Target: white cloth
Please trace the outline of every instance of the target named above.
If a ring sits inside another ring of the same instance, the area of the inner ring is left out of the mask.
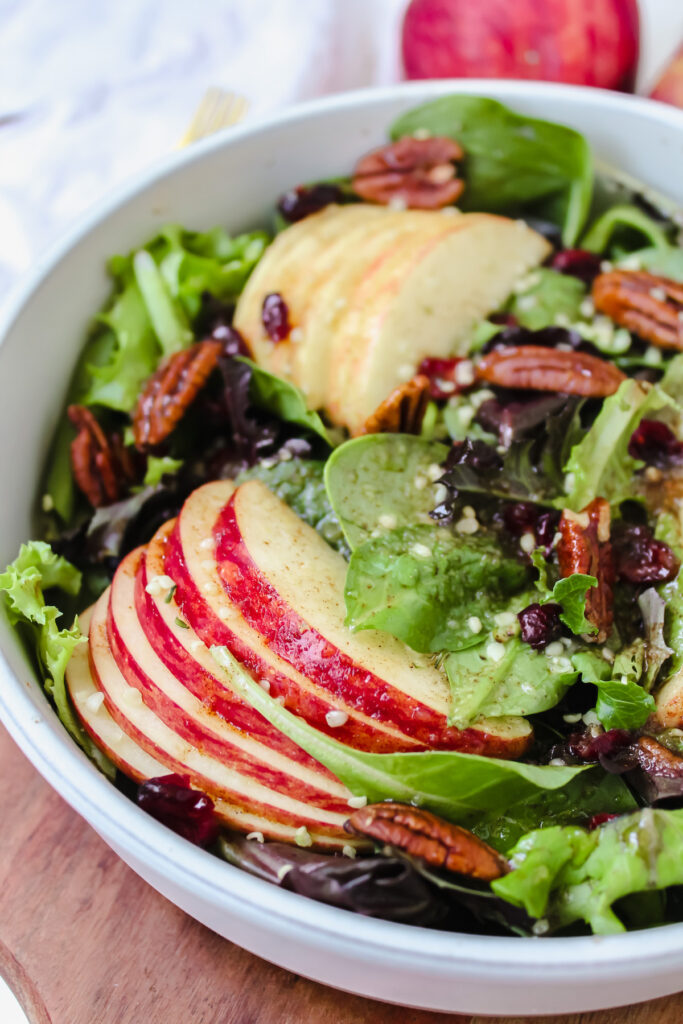
[[[115,186],[168,151],[178,142],[206,88],[216,84],[248,97],[251,117],[311,96],[399,79],[399,22],[406,0],[160,0],[0,0],[0,298],[66,225]],[[683,31],[682,0],[640,0],[645,14],[645,80],[678,42]]]
[[[141,0],[0,0],[0,295],[21,272],[27,269],[65,225],[117,184],[169,150],[178,142],[205,90],[215,84],[247,96],[250,117],[306,98],[397,78],[395,19],[403,0]]]

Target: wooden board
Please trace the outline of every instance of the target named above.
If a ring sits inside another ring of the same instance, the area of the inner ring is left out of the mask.
[[[445,1024],[456,1020],[466,1024],[503,1024],[503,1018],[475,1018],[403,1009],[336,992],[261,961],[192,920],[139,879],[40,778],[0,727],[0,971],[12,987],[33,1024],[392,1024]],[[683,1019],[683,995],[615,1011],[537,1019],[548,1024],[670,1024]],[[507,1019],[507,1024],[519,1024],[524,1018]]]

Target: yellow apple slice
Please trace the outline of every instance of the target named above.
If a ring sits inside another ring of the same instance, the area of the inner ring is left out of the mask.
[[[397,260],[391,276],[375,291],[364,287],[361,300],[351,299],[355,313],[342,338],[333,340],[333,351],[339,354],[332,362],[327,411],[334,422],[346,425],[355,434],[388,394],[416,372],[422,358],[466,355],[474,328],[479,321],[503,305],[518,280],[547,256],[550,244],[522,222],[486,214],[464,214],[446,231],[415,253],[407,248],[403,261]]]
[[[366,240],[374,222],[384,224],[388,210],[361,203],[343,208],[333,205],[290,226],[276,236],[250,277],[238,301],[233,323],[245,339],[256,361],[267,369],[302,386],[296,367],[300,356],[301,344],[305,337],[305,311],[311,295],[323,282],[336,260],[333,254],[324,262],[321,255],[336,252],[337,246],[343,246],[346,234],[353,238],[358,228]],[[275,345],[265,331],[261,317],[264,298],[271,293],[280,293],[288,306],[293,335]],[[309,403],[312,409],[320,406],[316,395],[310,395]],[[346,215],[340,218],[339,213],[343,209]]]
[[[384,274],[395,258],[395,254],[407,246],[418,247],[423,240],[443,230],[446,220],[442,215],[420,211],[396,211],[381,207],[385,212],[382,218],[365,219],[349,230],[347,208],[339,210],[340,230],[338,240],[331,246],[318,253],[317,260],[322,273],[315,276],[308,290],[308,300],[301,314],[301,335],[293,368],[294,382],[301,388],[311,407],[323,407],[329,404],[329,378],[336,361],[332,345],[348,315],[351,297],[368,281]]]

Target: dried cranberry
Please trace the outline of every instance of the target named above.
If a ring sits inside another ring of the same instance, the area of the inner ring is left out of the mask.
[[[620,752],[631,745],[632,739],[632,734],[626,730],[618,729],[612,729],[594,736],[588,732],[574,733],[569,736],[567,742],[567,748],[572,755],[582,761],[589,762],[597,762],[604,758],[612,758]]]
[[[461,358],[446,358],[428,357],[423,359],[418,369],[418,373],[429,378],[430,384],[430,397],[435,400],[444,400],[455,394],[461,389],[455,380],[455,369]]]
[[[665,468],[673,463],[683,461],[683,442],[678,441],[672,430],[665,424],[659,421],[644,419],[632,434],[629,442],[628,451],[632,457],[643,461],[647,464],[661,468]]]
[[[503,465],[501,457],[493,446],[482,441],[468,438],[464,441],[453,444],[446,461],[446,471],[458,465],[466,466],[483,475],[493,474],[500,471]]]
[[[526,533],[534,533],[538,516],[538,510],[536,506],[530,503],[524,502],[518,502],[506,505],[503,511],[503,519],[505,527],[510,534],[515,537],[519,537]]]
[[[613,547],[617,577],[630,583],[638,585],[667,582],[675,577],[681,564],[668,544],[654,538],[652,531],[647,525],[617,524],[613,533]]]
[[[588,821],[586,827],[590,831],[592,831],[604,824],[619,817],[619,814],[605,812],[601,812],[593,815]]]
[[[592,252],[580,249],[564,249],[555,254],[550,263],[550,267],[558,272],[578,278],[589,286],[599,273],[602,259],[600,255]]]
[[[301,220],[331,204],[344,202],[345,196],[341,189],[337,185],[323,183],[309,186],[299,186],[284,193],[278,201],[277,208],[285,220],[291,223]]]
[[[544,547],[547,551],[551,547],[558,527],[560,516],[560,512],[548,511],[539,515],[534,532],[538,545]]]
[[[137,804],[153,817],[180,835],[199,846],[208,846],[216,839],[219,831],[212,799],[202,792],[191,788],[189,777],[175,774],[148,779],[140,785],[137,795]]]
[[[503,523],[508,533],[515,537],[520,537],[525,534],[532,533],[536,541],[537,545],[549,549],[554,538],[560,514],[559,512],[551,511],[541,512],[537,506],[526,502],[518,502],[513,504],[506,505],[503,511]]]
[[[276,344],[287,339],[291,331],[291,326],[289,320],[289,309],[281,294],[274,292],[266,295],[263,301],[261,317],[263,326],[270,339]]]
[[[521,628],[521,639],[534,649],[539,650],[544,648],[561,635],[560,605],[552,603],[542,605],[534,603],[528,606],[518,613],[517,617]]]

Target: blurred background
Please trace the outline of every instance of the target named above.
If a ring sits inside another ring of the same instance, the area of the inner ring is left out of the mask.
[[[476,0],[300,0],[116,0],[0,0],[0,298],[68,224],[115,186],[176,147],[207,87],[217,86],[240,93],[249,101],[247,118],[255,118],[298,101],[336,91],[396,81],[402,78],[481,74],[499,77],[539,77],[633,89],[648,94],[683,39],[683,0]],[[637,6],[640,10],[640,59],[637,44]],[[676,93],[683,104],[683,67]]]

